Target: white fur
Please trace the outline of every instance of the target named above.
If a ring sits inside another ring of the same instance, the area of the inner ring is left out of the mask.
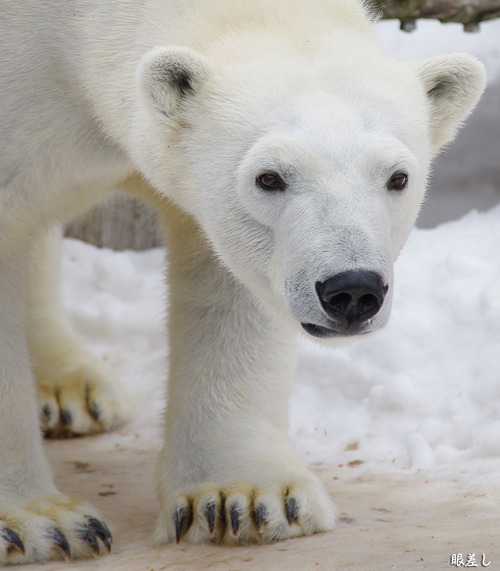
[[[364,8],[355,0],[252,0],[109,0],[4,0],[0,31],[0,345],[0,506],[0,525],[14,530],[25,543],[26,557],[10,549],[0,533],[0,563],[58,557],[46,535],[47,517],[67,534],[75,555],[87,554],[67,522],[81,522],[83,510],[72,502],[59,500],[41,449],[32,376],[26,343],[26,322],[34,366],[45,401],[58,408],[57,394],[70,394],[77,433],[110,428],[126,416],[126,398],[119,394],[101,402],[110,419],[97,427],[87,413],[87,385],[75,380],[74,371],[90,371],[98,394],[112,385],[74,338],[49,285],[56,287],[47,231],[116,185],[156,203],[167,225],[171,281],[169,402],[164,443],[158,467],[160,514],[155,533],[158,543],[175,538],[174,515],[181,507],[194,515],[191,527],[182,530],[191,542],[210,540],[205,510],[212,502],[230,518],[232,509],[240,514],[238,534],[217,525],[211,539],[229,542],[278,539],[332,528],[336,512],[318,480],[297,462],[287,438],[287,402],[293,375],[295,337],[301,322],[329,326],[313,284],[350,269],[379,273],[390,290],[380,311],[356,333],[365,334],[380,328],[389,317],[392,288],[392,266],[418,214],[432,157],[451,137],[478,99],[485,83],[483,67],[470,56],[458,55],[407,63],[395,61],[379,46]],[[279,172],[287,184],[286,191],[264,192],[254,181],[265,171]],[[402,192],[387,191],[387,181],[396,170],[409,173],[409,186]],[[265,507],[266,523],[259,533],[252,519],[259,504]],[[45,496],[43,518],[27,501]],[[290,525],[285,516],[294,499],[299,515]],[[70,355],[69,362],[57,366],[61,354]],[[325,344],[345,342],[341,334]],[[35,267],[29,271],[32,244]]]

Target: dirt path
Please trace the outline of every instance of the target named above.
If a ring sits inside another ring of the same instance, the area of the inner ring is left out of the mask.
[[[354,569],[358,571],[382,569],[450,569],[450,555],[460,552],[466,561],[468,553],[474,553],[480,569],[483,552],[491,570],[500,569],[500,490],[498,485],[486,485],[475,475],[460,474],[455,481],[434,477],[430,480],[419,474],[387,475],[374,475],[362,467],[314,468],[342,511],[342,519],[335,531],[264,546],[226,547],[214,546],[194,546],[184,543],[158,548],[152,546],[150,535],[155,515],[153,480],[155,453],[150,441],[139,445],[141,434],[121,432],[92,438],[47,442],[47,449],[59,488],[86,498],[102,511],[115,537],[112,554],[96,559],[71,563],[65,562],[26,566],[31,571],[45,571],[69,569],[87,570],[94,569],[120,571],[179,571],[218,570],[225,571],[324,570],[333,571]]]

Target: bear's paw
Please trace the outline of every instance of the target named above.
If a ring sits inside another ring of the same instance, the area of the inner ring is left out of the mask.
[[[315,477],[299,481],[253,485],[243,480],[234,480],[222,486],[212,483],[203,484],[183,493],[179,493],[169,498],[159,517],[155,530],[155,543],[162,544],[183,539],[192,543],[222,543],[230,545],[249,543],[266,543],[333,529],[337,516],[337,510],[320,483]]]
[[[59,356],[51,362],[50,367],[35,367],[38,400],[42,429],[46,437],[67,437],[93,434],[112,430],[120,426],[129,418],[131,409],[131,400],[119,382],[109,379],[103,366],[94,358],[83,350],[81,354]]]
[[[108,551],[110,551],[112,539],[111,533],[96,510],[90,504],[61,493],[45,497],[16,504],[0,505],[0,565],[42,562],[50,560],[68,560],[100,555],[99,539]]]

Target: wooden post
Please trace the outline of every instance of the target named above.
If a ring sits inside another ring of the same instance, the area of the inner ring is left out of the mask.
[[[112,192],[89,210],[76,218],[66,227],[66,236],[78,238],[100,247],[108,247],[118,250],[128,249],[141,250],[156,247],[162,245],[162,238],[155,210],[142,202],[118,192]]]

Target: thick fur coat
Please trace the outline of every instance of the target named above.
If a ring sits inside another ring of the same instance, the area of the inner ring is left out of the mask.
[[[478,100],[484,85],[484,69],[474,58],[460,54],[399,63],[384,51],[375,35],[370,14],[357,0],[43,0],[2,0],[0,24],[0,564],[40,561],[99,553],[99,540],[108,548],[112,537],[93,506],[57,491],[42,451],[39,421],[47,434],[85,434],[114,428],[128,416],[128,399],[80,344],[63,312],[58,296],[57,227],[110,189],[119,188],[156,204],[165,223],[169,253],[169,386],[164,443],[158,465],[159,516],[155,530],[156,541],[270,541],[332,529],[337,511],[318,479],[297,461],[287,436],[287,404],[294,371],[295,340],[299,331],[327,345],[337,345],[377,330],[388,321],[393,288],[393,264],[419,212],[433,155],[450,139]]]

